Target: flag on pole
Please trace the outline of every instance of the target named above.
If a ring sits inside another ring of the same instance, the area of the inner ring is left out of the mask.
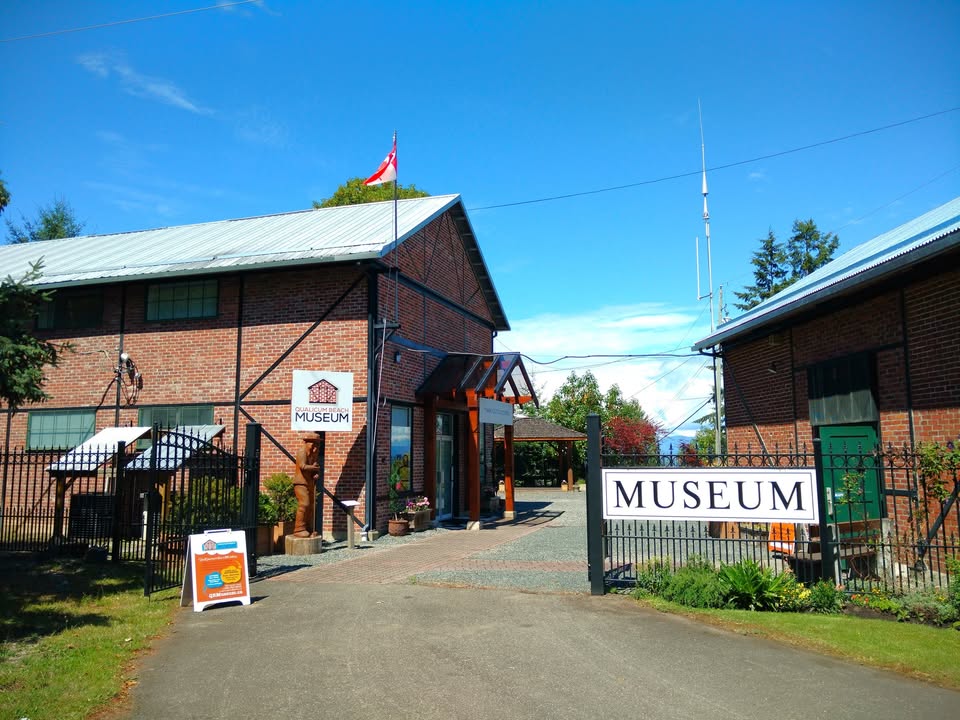
[[[390,152],[379,166],[376,172],[363,182],[366,185],[378,185],[387,182],[396,181],[397,175],[396,139],[394,139],[393,147]]]

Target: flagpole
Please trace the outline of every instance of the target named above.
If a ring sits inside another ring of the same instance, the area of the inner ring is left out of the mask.
[[[395,321],[399,324],[399,267],[398,246],[398,158],[396,149],[397,141],[397,131],[395,130],[393,138],[394,149],[395,177],[393,182],[394,216],[394,249],[395,271]]]

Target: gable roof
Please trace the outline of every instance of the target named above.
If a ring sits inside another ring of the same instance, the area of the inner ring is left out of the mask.
[[[306,265],[382,259],[394,249],[394,202],[386,201],[121,233],[77,237],[31,243],[0,246],[0,266],[5,274],[21,278],[29,269],[31,263],[43,258],[43,274],[37,286],[51,288],[129,280],[160,279]],[[397,207],[397,245],[445,213],[450,211],[498,331],[510,329],[459,194],[398,200]]]
[[[570,429],[542,418],[516,417],[514,421],[514,442],[531,441],[586,440],[587,434]],[[494,431],[495,439],[502,440],[505,435],[503,426],[498,426]]]
[[[736,318],[718,327],[716,331],[694,345],[692,350],[700,350],[720,344],[835,297],[852,291],[910,268],[925,260],[960,246],[960,198],[956,198],[937,208],[875,238],[855,247]]]

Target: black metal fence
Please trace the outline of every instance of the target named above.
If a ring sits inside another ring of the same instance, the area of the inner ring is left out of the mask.
[[[957,580],[955,563],[960,556],[959,451],[934,445],[880,449],[868,453],[856,448],[826,446],[772,453],[737,452],[704,459],[688,454],[625,456],[602,453],[598,420],[588,443],[588,543],[592,592],[601,593],[612,587],[633,587],[638,569],[656,560],[678,568],[694,557],[719,566],[748,558],[779,573],[790,568],[804,583],[830,577],[850,594],[878,588],[888,592],[905,593],[926,589],[944,589]],[[814,468],[820,493],[820,523],[815,525],[758,523],[603,519],[601,476],[603,468],[677,468],[698,466],[732,468]]]
[[[256,573],[255,541],[257,502],[259,491],[259,426],[249,425],[247,431],[247,443],[244,455],[228,452],[202,436],[188,432],[155,429],[152,436],[158,439],[148,448],[120,443],[113,447],[86,447],[79,449],[32,451],[17,448],[0,454],[0,550],[36,552],[144,563],[145,594],[180,584],[183,575],[188,535],[210,529],[227,528],[246,530],[251,575]]]

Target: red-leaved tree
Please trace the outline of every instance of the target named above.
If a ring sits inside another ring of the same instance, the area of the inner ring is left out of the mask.
[[[657,424],[645,418],[636,418],[620,416],[614,416],[607,421],[605,431],[605,446],[607,451],[625,455],[632,454],[656,454],[658,450],[658,440],[661,430]]]

